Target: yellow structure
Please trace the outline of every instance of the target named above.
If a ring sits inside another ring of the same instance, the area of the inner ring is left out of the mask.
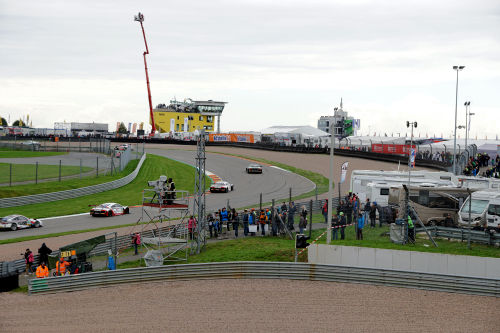
[[[196,130],[203,129],[207,132],[214,132],[216,128],[220,133],[220,116],[225,106],[226,102],[206,101],[195,101],[188,99],[183,102],[175,101],[171,101],[170,105],[160,104],[153,110],[153,114],[155,122],[155,126],[160,133],[171,132],[193,132]]]

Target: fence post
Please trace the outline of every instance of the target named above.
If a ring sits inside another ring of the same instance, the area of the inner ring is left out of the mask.
[[[38,162],[37,160],[35,167],[35,184],[38,184]]]
[[[10,166],[9,177],[9,186],[12,186],[12,163],[10,163],[9,166]]]
[[[290,186],[289,191],[289,200],[291,203],[292,199],[292,189]]]
[[[318,190],[316,185],[315,190],[315,200],[317,203],[318,199]]]
[[[59,163],[59,182],[61,182],[61,174],[62,164],[62,160],[60,160]]]
[[[99,167],[99,158],[97,155],[96,160],[96,177],[98,177],[99,173],[98,171]]]
[[[262,193],[260,193],[260,204],[259,205],[261,211],[262,209]]]
[[[313,205],[313,200],[310,200],[309,205],[310,216],[309,223],[309,236],[311,239],[312,231],[312,219],[313,213],[312,215]],[[328,231],[328,224],[327,226],[326,225]]]

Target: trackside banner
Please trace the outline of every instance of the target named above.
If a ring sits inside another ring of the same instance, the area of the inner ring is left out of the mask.
[[[252,134],[238,134],[233,133],[229,134],[209,134],[209,142],[237,142],[254,143],[254,135]]]
[[[410,147],[410,145],[390,144],[372,144],[372,152],[388,154],[407,155],[410,153],[410,148],[416,149],[416,148],[415,144]]]

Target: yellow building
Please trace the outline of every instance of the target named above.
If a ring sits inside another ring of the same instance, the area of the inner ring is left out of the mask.
[[[193,132],[198,129],[205,129],[206,132],[214,132],[216,128],[218,134],[220,131],[220,116],[225,106],[226,102],[218,102],[210,100],[206,101],[195,101],[188,99],[183,102],[172,100],[168,106],[164,104],[159,104],[153,111],[156,129],[161,133],[170,132]]]

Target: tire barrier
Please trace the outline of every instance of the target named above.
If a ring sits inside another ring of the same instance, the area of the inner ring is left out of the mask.
[[[128,184],[134,180],[139,172],[146,157],[146,154],[143,154],[135,170],[127,176],[113,181],[95,185],[69,190],[54,192],[32,195],[7,198],[0,199],[0,208],[4,208],[27,205],[69,199],[94,194],[119,188]]]
[[[30,280],[28,285],[29,295],[56,293],[104,287],[128,283],[163,281],[181,281],[190,280],[219,279],[278,279],[320,281],[367,284],[409,288],[500,297],[500,279],[494,279],[401,271],[383,269],[363,268],[318,264],[279,262],[224,262],[219,263],[189,264],[127,269],[86,273],[81,274]]]

